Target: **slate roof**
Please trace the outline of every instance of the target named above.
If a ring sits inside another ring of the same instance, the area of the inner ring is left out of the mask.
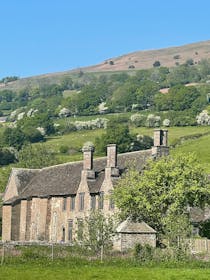
[[[76,194],[81,178],[81,172],[83,168],[83,160],[78,162],[72,162],[53,166],[41,169],[16,169],[14,174],[17,178],[18,182],[18,190],[19,196],[4,202],[4,204],[10,204],[17,200],[30,198],[33,197],[43,197],[72,195]],[[145,150],[143,151],[139,151],[121,154],[118,154],[117,158],[119,170],[121,174],[129,164],[135,164],[135,167],[140,171],[144,165],[146,160],[151,156],[151,150]],[[106,157],[102,158],[96,159],[93,162],[93,168],[96,173],[96,180],[88,180],[88,184],[90,193],[96,193],[100,191],[100,188],[104,179],[105,172],[104,171],[106,166],[107,158]]]
[[[116,232],[119,233],[151,233],[155,234],[157,232],[154,229],[144,222],[133,222],[128,219],[124,221],[117,227]]]
[[[34,176],[38,174],[40,170],[38,169],[31,169],[17,168],[13,168],[12,170],[12,174],[15,178],[15,181],[17,188],[18,193],[21,193],[23,190],[32,179]]]

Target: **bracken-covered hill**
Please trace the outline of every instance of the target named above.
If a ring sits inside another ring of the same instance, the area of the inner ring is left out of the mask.
[[[155,50],[139,51],[127,54],[114,58],[109,59],[97,65],[85,68],[86,71],[118,71],[132,69],[145,69],[152,68],[155,61],[159,61],[162,67],[163,66],[171,67],[176,65],[176,63],[183,64],[189,59],[193,59],[194,63],[198,63],[202,59],[210,59],[210,41],[206,41],[197,43],[189,44],[178,47],[173,47]]]
[[[98,73],[102,72],[127,71],[132,71],[142,69],[147,69],[152,68],[155,61],[159,61],[161,66],[173,67],[174,66],[185,63],[188,60],[192,60],[194,64],[198,64],[202,59],[210,59],[210,40],[201,42],[189,44],[177,47],[173,47],[155,50],[139,51],[134,52],[117,57],[108,59],[96,65],[91,66],[78,69],[69,70],[64,72],[52,73],[20,79],[16,81],[5,84],[0,84],[0,90],[5,88],[14,90],[26,87],[37,86],[41,84],[48,84],[59,83],[62,78],[68,75],[74,76],[81,71],[84,72],[89,73],[93,72]]]

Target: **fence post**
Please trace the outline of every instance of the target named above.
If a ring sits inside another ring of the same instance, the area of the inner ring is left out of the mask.
[[[101,264],[103,262],[104,248],[103,244],[101,247],[101,256],[100,254]]]
[[[2,246],[2,250],[1,263],[1,267],[3,265],[5,256],[5,247],[3,242]]]
[[[54,247],[52,242],[51,251],[51,258],[53,262],[54,259]]]

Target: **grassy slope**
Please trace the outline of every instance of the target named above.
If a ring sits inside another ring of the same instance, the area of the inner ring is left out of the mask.
[[[0,85],[0,89],[9,89],[18,90],[22,88],[29,87],[33,86],[34,87],[42,85],[47,84],[59,83],[65,76],[71,76],[73,80],[78,79],[78,74],[81,70],[87,74],[85,75],[98,75],[106,73],[109,74],[115,73],[118,71],[126,71],[130,73],[136,72],[135,70],[152,68],[155,60],[159,60],[162,66],[173,67],[177,61],[180,64],[184,63],[188,59],[192,58],[197,64],[201,59],[210,58],[210,41],[205,41],[196,43],[184,45],[179,47],[173,47],[156,50],[138,51],[120,56],[119,57],[108,59],[114,61],[114,65],[111,65],[105,61],[98,64],[80,69],[76,69],[68,71],[63,72],[46,74],[42,75],[25,78],[9,83],[5,86],[2,84]],[[134,65],[136,69],[132,70],[128,70],[129,65]],[[176,55],[180,55],[180,58],[175,60],[174,57]]]
[[[47,147],[55,152],[59,162],[68,162],[82,160],[83,156],[81,150],[82,147],[85,142],[90,141],[95,142],[95,138],[100,136],[106,131],[102,129],[96,130],[85,130],[71,133],[67,135],[53,137],[48,139],[48,141],[44,143]],[[175,148],[170,150],[171,155],[172,154],[180,152],[183,153],[189,153],[194,152],[197,154],[198,158],[203,165],[206,171],[210,174],[210,135],[202,137],[198,139],[186,141],[181,145]],[[169,132],[169,145],[181,137],[194,134],[210,132],[210,127],[172,127],[168,128]],[[9,174],[11,166],[4,167],[0,167],[0,193],[6,185],[7,178]],[[150,128],[145,128],[132,128],[131,131],[133,133],[146,135],[153,136],[154,129]],[[71,154],[61,154],[58,149],[62,146],[68,146],[72,152]]]
[[[205,170],[209,173],[210,173],[210,135],[206,135],[208,136],[204,136],[196,140],[189,140],[185,142],[181,145],[177,147],[171,151],[171,154],[180,153],[190,153],[194,152],[199,160],[202,164]]]
[[[109,265],[110,266],[98,265],[96,266],[91,264],[82,266],[63,266],[55,264],[46,266],[42,265],[26,264],[12,265],[1,267],[0,270],[1,280],[5,280],[7,279],[14,280],[19,279],[26,280],[33,280],[35,279],[40,280],[44,279],[52,280],[67,279],[76,280],[85,279],[83,280],[98,279],[109,280],[113,279],[126,280],[130,279],[149,280],[165,280],[174,279],[185,280],[189,279],[202,280],[206,280],[210,279],[210,269],[179,269],[157,268],[152,268],[132,267]]]
[[[67,135],[60,136],[54,137],[48,140],[45,144],[48,148],[52,149],[58,155],[60,146],[64,145],[70,148],[76,148],[77,152],[71,155],[59,155],[59,159],[63,162],[69,161],[80,160],[82,159],[82,153],[78,151],[82,149],[82,147],[85,142],[90,141],[95,142],[95,138],[100,136],[105,132],[102,128],[97,130],[85,130],[71,133]],[[194,135],[194,134],[210,132],[210,127],[172,127],[168,128],[169,132],[169,145],[181,137],[189,135]],[[189,145],[189,140],[188,142],[189,148],[186,152],[199,151],[200,149],[200,153],[198,155],[200,159],[204,164],[208,165],[208,155],[210,158],[210,148],[208,154],[207,143],[205,145],[205,150],[202,145],[198,143],[202,143],[203,139],[210,138],[210,136],[206,136],[196,140],[192,140],[190,143],[194,143],[194,146]],[[154,129],[141,127],[142,128],[131,128],[131,132],[133,133],[146,135],[153,136]],[[181,146],[174,150],[179,151],[183,147]],[[207,169],[210,171],[210,164]]]

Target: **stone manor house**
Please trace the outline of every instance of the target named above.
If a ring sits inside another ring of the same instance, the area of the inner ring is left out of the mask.
[[[83,161],[62,164],[40,169],[33,169],[13,168],[3,198],[2,223],[2,241],[13,241],[30,242],[34,241],[57,242],[62,242],[71,243],[74,239],[76,233],[83,222],[83,219],[89,215],[91,210],[100,209],[106,215],[114,213],[117,211],[111,196],[112,191],[121,175],[126,169],[129,163],[133,163],[138,170],[142,169],[147,159],[167,155],[169,151],[167,140],[167,130],[156,129],[154,132],[154,145],[150,150],[139,151],[121,154],[117,154],[117,148],[115,144],[111,144],[107,146],[107,157],[97,159],[93,160],[94,147],[90,146],[83,146]],[[113,248],[121,250],[131,247],[136,242],[148,243],[155,247],[156,233],[150,226],[145,223],[132,223],[126,220],[117,228],[116,239]]]

